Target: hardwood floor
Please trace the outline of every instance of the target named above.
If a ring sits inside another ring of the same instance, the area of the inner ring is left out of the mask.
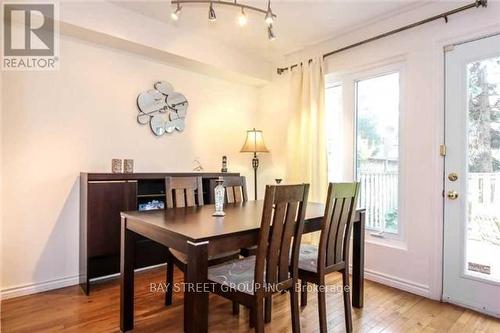
[[[119,332],[119,279],[98,284],[94,286],[90,297],[85,296],[77,286],[52,291],[3,301],[1,308],[1,332],[9,333],[18,332]],[[372,282],[366,281],[365,289],[366,293],[364,310],[353,309],[353,323],[355,332],[459,332],[500,332],[500,320],[452,305],[433,301]],[[138,273],[136,279],[135,332],[182,332],[183,318],[182,293],[174,293],[173,306],[164,307],[164,294],[160,292],[149,292],[150,283],[160,283],[165,281],[164,269],[157,269],[146,272]],[[238,317],[231,314],[231,302],[212,294],[210,298],[209,328],[210,332],[253,332],[248,326],[248,312],[243,309]],[[289,332],[291,323],[288,295],[275,295],[272,322],[266,325],[266,332]],[[329,332],[344,332],[343,306],[341,294],[330,293],[327,297],[327,307]],[[306,308],[301,309],[301,324],[302,332],[319,332],[316,295],[312,291],[309,295],[309,302]],[[339,273],[328,280],[332,284],[340,285],[341,277]],[[183,275],[176,271],[176,279]]]

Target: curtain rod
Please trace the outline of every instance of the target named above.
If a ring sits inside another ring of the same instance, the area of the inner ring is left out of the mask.
[[[335,50],[327,53],[323,55],[323,59],[330,56],[347,50],[353,48],[375,41],[400,32],[411,29],[424,24],[440,19],[444,19],[446,24],[448,21],[448,16],[470,9],[474,8],[483,7],[487,7],[487,0],[475,0],[475,2],[440,14],[393,30],[389,31],[350,45]],[[277,74],[280,75],[284,72],[298,66],[300,64],[295,64],[288,67],[277,68]],[[313,60],[309,59],[309,63]]]

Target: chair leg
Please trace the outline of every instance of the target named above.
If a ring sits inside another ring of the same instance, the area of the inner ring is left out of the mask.
[[[264,333],[264,324],[265,326],[264,319],[264,298],[258,297],[255,303],[254,311],[255,331],[257,333]]]
[[[233,315],[239,315],[240,311],[240,307],[238,303],[234,301],[232,303],[232,311]]]
[[[166,306],[170,306],[172,304],[173,292],[173,286],[174,280],[173,282],[174,272],[173,261],[169,254],[167,258],[166,282],[166,286],[165,303]]]
[[[307,288],[308,286],[307,281],[303,280],[301,280],[301,286],[300,284],[301,289],[301,293],[300,291],[301,297],[300,296],[301,303],[301,307],[305,307],[307,304]]]
[[[350,295],[349,272],[347,267],[346,269],[344,269],[342,273],[343,287],[343,299],[344,303],[345,321],[346,332],[352,332],[353,328],[352,323],[351,298]]]
[[[268,296],[265,300],[265,307],[264,305],[265,313],[265,323],[270,323],[272,318],[272,296]]]
[[[250,308],[249,311],[249,326],[250,328],[254,328],[255,326],[255,313],[254,315],[255,311],[254,308]]]
[[[320,332],[323,333],[327,333],[327,323],[326,302],[326,296],[324,288],[324,284],[322,284],[318,286],[318,306],[319,316]]]
[[[290,290],[290,302],[291,308],[292,328],[292,332],[295,333],[299,333],[300,331],[300,323],[299,302],[299,294],[297,290],[296,291],[296,286],[294,283],[294,287]]]

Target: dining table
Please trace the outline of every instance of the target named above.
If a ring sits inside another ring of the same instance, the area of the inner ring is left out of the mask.
[[[121,280],[120,291],[120,328],[123,333],[134,328],[134,263],[136,239],[140,235],[163,245],[187,254],[187,269],[185,273],[184,304],[184,331],[191,333],[208,332],[208,305],[209,288],[206,288],[208,268],[208,257],[234,250],[251,247],[257,244],[263,205],[263,200],[258,200],[224,205],[225,216],[212,216],[215,210],[214,205],[147,211],[129,211],[121,213],[121,238],[120,261]],[[365,211],[361,209],[355,212],[352,235],[353,239],[352,258],[352,307],[363,308],[364,282],[364,237]],[[306,208],[304,233],[320,232],[325,208],[324,204],[309,202]]]

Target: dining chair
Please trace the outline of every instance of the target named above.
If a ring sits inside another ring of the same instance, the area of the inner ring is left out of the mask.
[[[264,332],[264,302],[266,298],[277,292],[289,291],[290,295],[290,300],[292,316],[292,332],[300,332],[299,303],[297,286],[298,280],[298,260],[301,238],[304,227],[304,220],[309,188],[308,184],[298,185],[266,186],[264,202],[260,228],[258,238],[257,254],[210,267],[208,269],[208,279],[213,285],[210,291],[250,308],[251,320],[257,333]]]
[[[224,176],[222,185],[224,186],[225,190],[225,203],[230,203],[248,202],[248,196],[246,182],[246,178],[243,176]],[[233,309],[232,311],[234,315],[239,314],[239,305],[237,302],[233,302]],[[240,254],[244,255],[253,248],[244,248],[240,250]],[[214,188],[216,180],[213,178],[210,188]],[[211,196],[213,195],[211,192]]]
[[[226,177],[223,177],[223,186],[225,187],[226,191],[225,199],[226,203],[233,203],[244,202],[248,201],[248,196],[247,192],[246,179],[244,176],[230,176]]]
[[[327,199],[320,235],[319,246],[302,244],[300,248],[298,270],[301,283],[301,306],[307,306],[307,283],[313,283],[319,286],[318,291],[318,302],[320,333],[327,333],[326,292],[325,276],[333,272],[341,272],[346,332],[352,332],[352,321],[349,276],[349,244],[352,225],[356,211],[356,206],[359,189],[359,183],[329,183]]]
[[[203,198],[202,177],[165,177],[166,209],[172,209],[177,208],[203,206],[204,204]],[[165,301],[165,305],[171,305],[173,296],[174,270],[174,265],[178,267],[185,274],[187,267],[187,255],[174,249],[169,248],[167,254],[166,290]],[[239,257],[239,251],[232,251],[219,254],[215,256],[209,257],[209,265],[215,265],[230,260],[235,259]]]

